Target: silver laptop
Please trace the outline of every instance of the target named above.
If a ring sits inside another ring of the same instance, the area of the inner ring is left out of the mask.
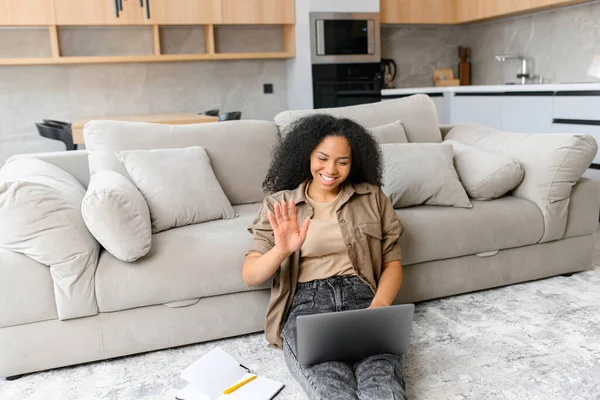
[[[406,353],[409,345],[414,309],[414,304],[404,304],[386,307],[297,316],[296,338],[297,354],[299,363],[304,366],[308,366],[328,361],[336,361],[355,362],[376,354],[388,353],[400,355]]]

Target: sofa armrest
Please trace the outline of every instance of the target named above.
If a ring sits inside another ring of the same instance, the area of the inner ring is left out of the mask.
[[[595,233],[598,229],[598,223],[600,215],[600,181],[586,178],[581,178],[573,188],[569,205],[566,229],[564,237],[573,237],[586,235]]]
[[[86,192],[82,185],[71,175],[58,167],[35,158],[13,160],[0,169],[0,247],[6,250],[21,254],[49,267],[52,280],[58,317],[62,320],[98,314],[96,299],[94,279],[100,251],[100,245],[86,227],[81,212],[81,204]]]
[[[452,139],[488,151],[505,155],[521,163],[525,171],[524,180],[513,190],[512,195],[530,200],[538,205],[544,218],[544,234],[539,242],[546,242],[563,238],[566,230],[570,198],[573,186],[577,183],[596,155],[598,146],[593,136],[584,134],[527,134],[501,131],[474,124],[462,124],[456,126],[446,135],[445,139]]]

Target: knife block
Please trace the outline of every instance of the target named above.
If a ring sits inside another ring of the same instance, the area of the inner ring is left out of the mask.
[[[460,85],[462,86],[466,86],[470,85],[471,77],[471,66],[470,62],[462,61],[459,64],[459,75]]]

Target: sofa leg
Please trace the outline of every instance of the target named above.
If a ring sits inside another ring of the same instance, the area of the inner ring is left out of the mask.
[[[23,377],[22,373],[21,375],[16,375],[4,378],[8,381],[12,381],[17,380]]]

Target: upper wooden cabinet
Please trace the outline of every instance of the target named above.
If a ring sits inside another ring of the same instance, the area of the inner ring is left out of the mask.
[[[410,16],[411,4],[412,0],[380,0],[380,22],[382,23],[393,24],[410,23]]]
[[[51,0],[0,0],[0,25],[8,26],[19,25],[27,25],[31,26],[40,25],[52,25],[55,23],[54,16],[54,12]]]
[[[144,11],[143,19],[146,24],[170,25],[189,24],[216,24],[221,23],[222,19],[221,7],[221,0],[144,0]],[[148,20],[148,15],[146,7],[148,7],[150,17]]]
[[[294,0],[221,0],[222,4],[222,24],[295,24],[295,17]]]
[[[382,24],[455,24],[495,18],[539,10],[586,2],[591,0],[380,0],[380,18]]]
[[[420,24],[451,24],[455,22],[455,0],[421,0],[417,1],[411,1],[410,16],[411,23]]]
[[[381,23],[388,24],[450,24],[455,23],[455,6],[456,0],[381,0],[380,5],[380,17]]]
[[[456,0],[456,23],[472,22],[480,20],[491,19],[500,17],[531,12],[539,10],[559,7],[574,4],[583,3],[591,0],[504,0],[500,1],[496,0]]]
[[[116,1],[112,0],[53,0],[54,4],[56,21],[56,25],[139,25],[143,24],[142,14],[144,14],[139,0],[122,0],[122,9],[117,12]]]

